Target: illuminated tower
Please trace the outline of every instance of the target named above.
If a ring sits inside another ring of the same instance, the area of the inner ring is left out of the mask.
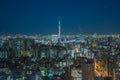
[[[58,30],[58,38],[60,38],[61,34],[61,24],[60,19],[61,17],[59,15],[59,20],[58,25],[59,23]]]

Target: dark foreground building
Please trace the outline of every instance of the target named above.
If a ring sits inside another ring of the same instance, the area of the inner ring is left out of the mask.
[[[81,65],[82,69],[82,74],[83,80],[94,80],[94,60],[92,59],[84,59],[82,63],[82,67]]]

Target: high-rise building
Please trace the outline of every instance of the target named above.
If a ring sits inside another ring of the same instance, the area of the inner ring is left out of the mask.
[[[93,59],[83,59],[83,61],[81,65],[82,69],[82,76],[83,80],[94,80],[94,63]]]
[[[115,71],[116,79],[120,79],[120,54],[118,54],[116,58],[117,60],[115,67]]]

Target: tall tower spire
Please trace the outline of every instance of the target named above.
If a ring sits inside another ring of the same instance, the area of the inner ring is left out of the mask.
[[[59,23],[58,30],[58,38],[60,38],[61,34],[61,24],[60,20],[61,16],[58,16],[59,20],[58,25]]]

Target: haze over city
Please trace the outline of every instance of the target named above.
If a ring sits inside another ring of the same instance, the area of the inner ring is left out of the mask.
[[[61,34],[91,34],[95,33],[102,34],[118,34],[120,29],[120,4],[119,6],[120,1],[118,0],[1,0],[0,3],[0,32],[3,33],[12,34],[16,33],[25,34],[56,34],[58,30],[58,16],[61,16]]]

